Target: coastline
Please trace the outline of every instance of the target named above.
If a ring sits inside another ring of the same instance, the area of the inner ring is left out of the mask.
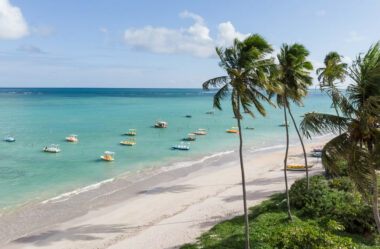
[[[210,157],[186,167],[168,168],[162,168],[161,172],[153,175],[140,176],[136,179],[126,178],[121,177],[75,195],[68,195],[70,199],[64,199],[65,194],[59,198],[54,198],[23,210],[19,210],[10,216],[0,217],[0,245],[13,241],[4,248],[39,248],[43,247],[66,248],[107,248],[112,245],[116,248],[171,248],[166,245],[155,247],[145,245],[148,239],[159,239],[153,234],[149,235],[150,231],[157,229],[157,225],[182,216],[186,217],[186,213],[208,202],[217,203],[222,200],[211,200],[224,193],[232,191],[236,192],[235,197],[228,204],[227,210],[225,205],[206,209],[202,213],[192,214],[187,222],[177,224],[190,224],[202,220],[207,216],[207,224],[201,227],[181,229],[185,234],[181,234],[182,238],[173,237],[174,241],[165,237],[165,243],[177,244],[173,248],[182,244],[193,241],[200,233],[220,221],[241,214],[239,199],[241,195],[240,178],[240,171],[236,167],[238,158],[236,151],[219,157]],[[251,172],[247,180],[260,180],[263,175],[270,182],[275,180],[276,186],[270,191],[261,191],[260,195],[249,201],[249,205],[255,205],[268,196],[282,189],[283,182],[281,177],[268,177],[272,174],[283,176],[283,172],[275,169],[282,167],[283,150],[281,146],[272,150],[264,151],[247,152],[245,157],[247,172]],[[305,175],[299,172],[291,172],[290,182],[294,180],[293,176],[299,177]],[[324,142],[323,140],[318,142],[310,142],[306,145],[308,149]],[[292,154],[298,154],[300,150],[299,146],[292,145]],[[265,164],[266,168],[249,167],[258,163]],[[321,168],[316,166],[311,173],[321,172]],[[210,218],[210,213],[218,214],[221,210],[220,214]],[[162,225],[158,233],[162,233]],[[171,232],[178,231],[171,228]],[[296,160],[301,160],[297,155]]]

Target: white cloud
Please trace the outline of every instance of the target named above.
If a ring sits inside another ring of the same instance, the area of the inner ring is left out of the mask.
[[[322,9],[323,10],[319,10],[315,12],[315,15],[318,16],[325,16],[326,15],[326,11]]]
[[[53,27],[49,25],[41,25],[39,26],[31,27],[31,32],[38,35],[43,36],[47,36],[51,35],[54,31],[54,27]]]
[[[244,34],[237,32],[231,22],[227,21],[229,22],[222,23],[218,25],[218,31],[217,40],[217,44],[220,46],[228,46],[232,44],[235,38],[237,38],[240,40],[242,40],[249,36],[249,34]]]
[[[197,57],[210,57],[215,55],[215,45],[224,46],[231,45],[234,38],[243,39],[247,36],[236,31],[233,25],[229,22],[219,24],[217,37],[216,39],[210,38],[210,30],[205,24],[203,18],[193,13],[185,11],[178,15],[182,18],[191,18],[196,22],[188,28],[172,29],[164,27],[157,27],[147,26],[141,29],[130,28],[125,31],[124,38],[126,43],[137,49],[146,50],[155,53],[159,53],[174,54],[179,53],[186,54],[190,54]]]
[[[365,38],[364,36],[360,35],[355,31],[351,31],[349,35],[345,40],[345,42],[356,42],[364,40]]]
[[[40,54],[44,53],[41,49],[35,46],[31,45],[23,45],[19,47],[18,50],[24,52],[34,54]]]
[[[18,39],[25,36],[29,34],[28,26],[22,14],[21,10],[17,7],[11,5],[8,0],[0,0],[0,39]]]

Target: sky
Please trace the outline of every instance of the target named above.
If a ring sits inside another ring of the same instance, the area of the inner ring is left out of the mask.
[[[0,0],[0,87],[116,87],[177,88],[199,88],[203,82],[210,78],[224,75],[223,69],[219,68],[215,50],[216,46],[230,46],[234,38],[243,39],[250,34],[256,33],[261,35],[278,51],[283,43],[302,43],[310,52],[310,58],[315,68],[321,67],[325,55],[331,51],[338,51],[349,64],[360,52],[364,52],[373,44],[380,40],[380,0],[328,0],[312,1],[290,0],[243,0],[239,1],[223,0],[152,0],[148,1],[122,0],[68,0],[62,1],[40,0]]]

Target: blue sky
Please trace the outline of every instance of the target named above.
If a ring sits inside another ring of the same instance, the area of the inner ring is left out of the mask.
[[[124,0],[68,0],[62,1],[40,0],[0,0],[0,87],[200,87],[201,83],[209,78],[223,74],[214,52],[214,46],[228,46],[234,37],[242,38],[251,33],[257,33],[263,36],[277,49],[284,43],[301,42],[311,51],[310,59],[316,68],[320,66],[326,53],[335,50],[345,56],[345,60],[349,62],[360,52],[367,50],[369,46],[379,40],[380,23],[378,18],[380,11],[380,0],[323,0],[319,1],[283,0],[254,1],[206,0],[183,1],[179,0],[144,1]]]

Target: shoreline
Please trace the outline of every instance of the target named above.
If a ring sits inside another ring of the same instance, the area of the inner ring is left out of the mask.
[[[29,234],[47,234],[43,231],[48,231],[63,224],[73,224],[79,221],[89,221],[94,217],[103,216],[113,210],[120,208],[121,204],[126,207],[134,201],[144,201],[152,202],[152,196],[159,196],[163,193],[174,194],[192,192],[192,185],[177,184],[179,179],[191,181],[200,178],[206,178],[212,175],[219,175],[226,171],[231,171],[238,158],[235,150],[234,152],[217,158],[213,157],[199,160],[187,167],[172,168],[168,167],[157,174],[148,176],[136,181],[126,178],[118,178],[107,183],[95,188],[73,196],[68,195],[70,200],[55,197],[36,205],[28,210],[19,210],[10,216],[0,217],[0,245],[12,241],[17,241],[9,244],[9,248],[21,248],[26,245],[30,248],[37,241],[31,241]],[[181,213],[188,208],[196,204],[207,200],[216,193],[212,191],[205,196],[201,193],[202,197],[187,203],[191,198],[178,207],[171,207],[171,213],[160,217],[159,213],[142,222],[144,219],[136,221],[134,234],[164,219]],[[254,153],[246,152],[245,161],[249,164],[257,158],[269,158],[271,154],[281,154],[282,147],[272,149],[255,151]],[[228,185],[223,184],[213,186],[218,189],[217,194],[237,186],[236,183]],[[71,247],[77,244],[70,244],[69,248],[108,248],[104,247],[93,246],[94,241],[90,240],[89,245],[85,244],[78,247]],[[323,143],[319,141],[309,141],[305,144],[308,147]],[[54,248],[68,248],[65,243],[63,247],[55,244]],[[115,229],[113,233],[121,233],[123,229]],[[293,144],[292,149],[299,150],[298,146]],[[38,241],[50,240],[46,238],[39,238]],[[240,173],[239,170],[234,169],[233,174]],[[119,234],[119,242],[126,238],[121,239]],[[275,160],[281,164],[282,160]],[[58,236],[59,232],[51,236]],[[45,218],[41,223],[41,217]],[[202,192],[209,192],[208,189]],[[208,182],[207,178],[204,183]]]

